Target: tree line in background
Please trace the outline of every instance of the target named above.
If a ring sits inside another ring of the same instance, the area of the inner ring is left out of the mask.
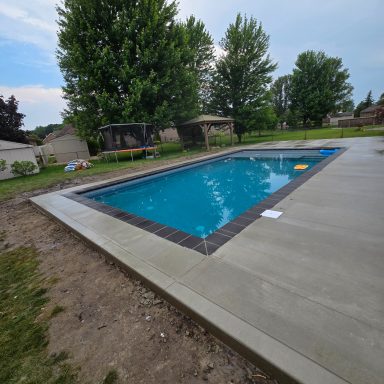
[[[309,126],[313,124],[320,127],[322,119],[329,113],[333,113],[339,111],[345,111],[352,107],[353,109],[352,93],[353,87],[348,82],[349,74],[347,69],[343,68],[342,60],[340,58],[327,56],[323,51],[317,52],[309,50],[298,55],[292,74],[287,75],[280,77],[273,83],[272,88],[274,110],[280,123],[286,122],[290,125],[296,126],[300,121],[303,126]]]
[[[98,127],[111,123],[147,121],[160,129],[172,126],[205,112],[235,118],[235,131],[240,141],[243,133],[250,130],[274,128],[278,120],[287,114],[291,120],[321,122],[321,117],[350,103],[352,87],[347,81],[349,77],[348,70],[343,68],[342,59],[329,57],[322,52],[307,51],[299,55],[293,74],[277,80],[271,89],[272,75],[277,66],[268,54],[269,37],[256,19],[238,14],[234,22],[230,24],[220,44],[223,54],[215,58],[213,40],[203,23],[192,16],[183,22],[176,19],[178,11],[176,2],[161,0],[139,0],[128,2],[121,0],[103,0],[97,3],[90,0],[66,0],[58,8],[59,39],[58,60],[65,81],[64,92],[68,105],[65,115],[66,120],[74,123],[83,137],[95,135]]]
[[[335,74],[331,75],[328,82],[316,80],[316,74],[325,72],[320,67],[317,60],[312,60],[314,55],[319,55],[326,57],[324,53],[309,51],[298,55],[302,60],[312,62],[307,65],[307,74],[302,68],[294,69],[293,74],[282,76],[276,79],[271,87],[273,108],[281,127],[285,123],[291,126],[296,126],[301,123],[302,126],[321,125],[322,118],[329,114],[340,112],[353,112],[354,117],[360,117],[360,112],[366,108],[375,105],[384,106],[384,92],[375,103],[370,90],[365,98],[355,107],[352,98],[350,97],[349,84],[345,82],[334,82],[336,78]],[[337,97],[337,93],[346,95],[332,100],[329,89],[327,90],[327,83],[333,91],[333,97]],[[339,75],[342,77],[347,75],[344,71],[339,71]],[[339,84],[344,84],[340,88]],[[327,58],[333,60],[336,58]]]
[[[191,16],[184,21],[177,20],[178,9],[176,1],[156,0],[137,0],[128,2],[124,0],[64,0],[61,6],[57,6],[59,27],[57,58],[65,82],[64,95],[68,106],[63,115],[65,123],[74,123],[80,136],[88,140],[96,137],[100,126],[112,123],[141,122],[153,123],[159,130],[175,125],[203,113],[231,116],[235,119],[235,131],[240,142],[244,132],[258,130],[273,129],[279,124],[286,123],[290,126],[320,126],[322,118],[330,113],[353,110],[352,87],[348,81],[349,75],[340,58],[327,56],[324,52],[308,51],[299,54],[292,73],[278,78],[272,83],[272,74],[278,66],[269,56],[269,37],[256,19],[238,14],[234,22],[229,25],[224,37],[220,42],[221,55],[216,58],[213,40],[203,22]],[[1,122],[8,111],[12,115],[14,131],[7,139],[23,140],[20,131],[23,115],[17,113],[17,101],[13,98],[6,102],[1,98]],[[62,124],[51,124],[44,127],[37,127],[33,132],[38,139],[43,139],[49,133],[61,128]],[[358,104],[355,110],[357,117],[361,110],[375,103],[370,92],[365,100]],[[377,103],[384,103],[384,93]]]

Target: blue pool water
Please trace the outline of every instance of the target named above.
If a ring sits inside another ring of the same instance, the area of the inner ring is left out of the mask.
[[[273,193],[304,172],[293,169],[296,164],[308,164],[307,171],[325,157],[319,155],[296,158],[289,158],[289,154],[270,157],[256,158],[245,151],[234,157],[221,158],[215,161],[200,164],[191,168],[177,170],[119,184],[112,187],[102,188],[95,191],[85,193],[86,196],[100,202],[194,235],[203,238],[212,233]]]

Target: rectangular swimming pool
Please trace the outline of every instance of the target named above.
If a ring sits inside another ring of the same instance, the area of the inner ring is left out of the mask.
[[[299,185],[291,185],[293,180],[302,179],[299,184],[317,172],[316,167],[325,160],[334,157],[338,149],[313,149],[307,150],[244,150],[207,160],[149,175],[80,193],[80,199],[92,207],[98,209],[146,230],[175,242],[182,243],[184,239],[186,244],[181,244],[192,248],[203,240],[212,241],[221,245],[257,218],[263,210],[270,208],[277,203],[276,198],[281,199]],[[294,169],[303,164],[303,170]]]

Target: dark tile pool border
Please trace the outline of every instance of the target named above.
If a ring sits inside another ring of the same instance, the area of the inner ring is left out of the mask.
[[[101,185],[91,187],[87,187],[76,191],[61,195],[103,213],[130,224],[187,248],[192,249],[206,255],[210,255],[244,229],[260,217],[262,212],[273,207],[283,199],[347,150],[347,148],[343,147],[333,154],[325,158],[320,162],[281,188],[259,203],[255,205],[204,239],[131,213],[128,213],[117,208],[100,203],[86,197],[82,194],[98,189],[149,176],[195,164],[209,160],[215,160],[222,157],[245,151],[284,151],[307,150],[334,149],[336,147],[314,147],[310,148],[279,148],[245,149],[238,150],[206,159],[200,159],[184,164],[180,164],[149,172],[121,179],[117,181],[107,182]]]

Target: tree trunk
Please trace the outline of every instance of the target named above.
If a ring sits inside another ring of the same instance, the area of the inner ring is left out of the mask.
[[[242,142],[242,134],[237,134],[239,144],[240,143]]]

